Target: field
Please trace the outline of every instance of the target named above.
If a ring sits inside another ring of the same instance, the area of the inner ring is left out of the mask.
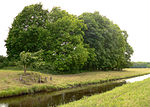
[[[36,72],[31,71],[27,71],[27,75],[25,77],[23,71],[17,70],[0,70],[0,97],[6,97],[11,96],[24,94],[33,93],[41,91],[45,91],[49,90],[53,91],[67,88],[71,88],[79,86],[86,85],[90,84],[103,82],[109,80],[113,80],[122,78],[126,78],[136,76],[147,74],[149,74],[150,73],[150,69],[125,69],[122,71],[98,71],[89,72],[77,74],[59,75],[44,74]],[[41,83],[37,81],[39,79],[34,77],[39,77],[40,75],[41,79],[41,80],[47,78],[45,83],[44,80]],[[22,76],[23,80],[20,80],[20,76],[21,78]],[[23,78],[24,76],[25,78]]]
[[[65,105],[60,106],[63,107],[150,107],[150,90],[149,92],[150,86],[150,79],[146,79],[146,80],[129,84],[126,84],[120,87],[118,87],[112,90],[105,93],[100,94],[89,97],[86,97],[78,101],[73,102]]]

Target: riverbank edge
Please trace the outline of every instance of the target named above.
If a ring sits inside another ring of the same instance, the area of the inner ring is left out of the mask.
[[[150,100],[150,90],[149,92],[150,86],[150,78],[148,78],[141,81],[138,81],[130,84],[126,84],[120,87],[117,87],[112,90],[99,94],[91,95],[93,96],[83,97],[82,99],[75,101],[60,105],[57,107],[150,107],[149,98]]]
[[[145,75],[150,74],[150,73],[146,73],[137,75],[122,77],[112,78],[108,78],[101,80],[88,81],[80,82],[73,83],[67,84],[50,85],[44,84],[34,85],[30,87],[18,87],[11,89],[11,88],[6,90],[0,91],[0,99],[2,98],[6,98],[11,97],[24,95],[37,93],[42,92],[51,92],[63,90],[68,89],[82,87],[96,84],[100,84],[104,83],[109,82],[120,80],[131,78]]]

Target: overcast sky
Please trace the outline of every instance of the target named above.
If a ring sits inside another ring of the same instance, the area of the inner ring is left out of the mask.
[[[150,0],[1,0],[0,3],[0,15],[1,13],[0,20],[0,55],[6,55],[6,49],[4,46],[5,44],[4,39],[5,41],[8,35],[8,28],[12,26],[11,25],[14,19],[23,8],[28,5],[37,3],[41,2],[43,5],[44,9],[46,9],[50,10],[55,6],[59,6],[67,11],[72,14],[80,15],[84,12],[90,12],[99,11],[101,15],[105,16],[115,23],[119,25],[122,30],[126,30],[128,32],[129,36],[128,40],[129,44],[133,47],[134,51],[134,53],[132,57],[132,61],[145,61],[150,62],[150,11]]]

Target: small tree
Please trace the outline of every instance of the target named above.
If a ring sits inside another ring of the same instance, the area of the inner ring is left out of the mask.
[[[20,53],[20,58],[21,64],[23,64],[24,69],[24,73],[26,73],[26,69],[28,65],[29,66],[31,64],[32,60],[31,53],[30,52],[26,52],[24,51]]]

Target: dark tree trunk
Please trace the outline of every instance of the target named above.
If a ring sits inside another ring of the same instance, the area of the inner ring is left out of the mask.
[[[24,73],[26,73],[26,65],[24,65]]]

